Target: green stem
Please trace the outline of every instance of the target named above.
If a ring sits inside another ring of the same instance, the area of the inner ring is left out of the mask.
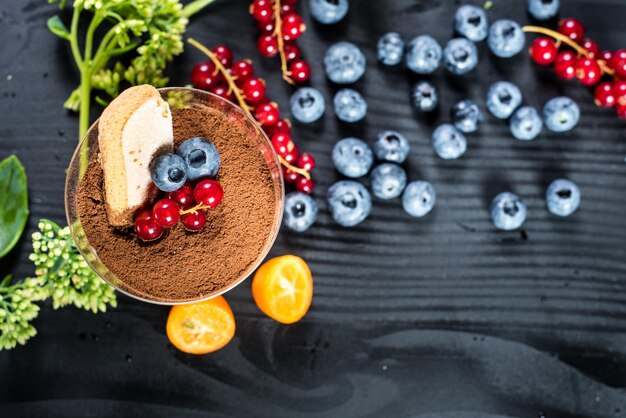
[[[71,27],[70,38],[70,42],[72,53],[76,63],[80,70],[82,70],[83,62],[80,53],[78,42],[78,28],[79,20],[82,9],[82,7],[77,7],[74,11],[72,18]]]
[[[181,13],[183,17],[189,18],[213,2],[215,0],[195,0],[184,7]]]

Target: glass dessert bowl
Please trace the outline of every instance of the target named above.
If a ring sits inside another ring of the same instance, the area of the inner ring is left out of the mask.
[[[267,255],[277,236],[283,216],[284,187],[280,164],[269,140],[257,123],[239,107],[217,95],[189,88],[165,88],[158,91],[171,108],[175,145],[191,137],[202,136],[214,142],[223,159],[218,177],[224,189],[224,197],[221,205],[207,212],[207,223],[202,231],[189,232],[180,224],[174,226],[155,242],[142,242],[131,228],[121,230],[110,226],[106,220],[105,199],[102,183],[102,168],[99,161],[98,130],[99,119],[92,125],[76,149],[67,172],[65,195],[66,215],[75,243],[89,265],[100,277],[123,293],[146,302],[170,305],[197,302],[225,293],[242,282],[253,273]]]

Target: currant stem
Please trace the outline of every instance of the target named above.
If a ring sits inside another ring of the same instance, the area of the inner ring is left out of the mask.
[[[192,38],[188,38],[188,42],[210,58],[216,67],[217,70],[221,73],[228,84],[229,90],[234,93],[240,107],[246,112],[251,115],[252,115],[251,109],[246,102],[242,92],[235,83],[234,79],[223,65],[215,54],[203,45]]]
[[[538,26],[528,25],[522,27],[522,31],[530,33],[537,33],[549,36],[555,39],[559,43],[564,43],[572,48],[580,55],[590,58],[588,51],[579,45],[568,37],[556,31],[546,28]],[[614,70],[606,66],[603,60],[597,60],[604,74],[614,75]]]
[[[299,174],[306,178],[308,180],[310,180],[310,175],[308,171],[298,167],[293,166],[293,165],[286,161],[283,157],[279,156],[278,155],[279,160],[286,168]]]
[[[202,205],[196,205],[196,206],[180,211],[179,212],[179,213],[181,216],[189,213],[196,212],[202,210],[211,209],[211,207]]]
[[[291,78],[291,73],[288,69],[286,56],[284,50],[284,41],[282,35],[282,29],[281,6],[281,0],[274,0],[273,5],[273,9],[275,20],[275,25],[274,34],[277,38],[278,49],[281,61],[281,70],[283,79],[290,84],[295,85],[295,82]]]

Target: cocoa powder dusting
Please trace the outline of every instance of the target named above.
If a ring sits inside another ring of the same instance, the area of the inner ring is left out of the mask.
[[[253,264],[270,238],[275,216],[275,193],[268,167],[256,145],[244,135],[243,128],[229,121],[225,115],[215,110],[194,108],[172,110],[175,145],[195,136],[206,137],[215,143],[223,162],[217,178],[224,190],[223,202],[216,208],[207,211],[207,223],[200,232],[186,232],[181,222],[164,232],[163,237],[154,242],[144,243],[133,232],[113,229],[108,223],[104,204],[102,170],[96,157],[91,160],[85,177],[79,188],[78,210],[88,240],[104,264],[134,293],[140,292],[151,298],[182,301],[205,297],[229,285]]]

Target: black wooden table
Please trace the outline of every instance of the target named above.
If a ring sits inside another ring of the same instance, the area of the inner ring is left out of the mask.
[[[369,69],[356,86],[370,103],[366,121],[350,127],[337,121],[330,108],[321,122],[313,126],[295,125],[295,136],[300,147],[318,157],[316,196],[322,211],[316,226],[302,236],[283,230],[271,254],[295,253],[308,261],[315,277],[315,295],[310,313],[298,325],[282,326],[263,316],[253,303],[249,281],[227,295],[238,321],[236,337],[225,349],[207,356],[180,354],[169,344],[164,329],[168,309],[119,296],[119,307],[98,316],[71,308],[56,311],[46,304],[35,324],[40,333],[25,346],[0,353],[0,416],[5,417],[297,417],[625,417],[626,405],[626,122],[593,105],[591,92],[577,83],[557,80],[550,69],[537,68],[524,53],[510,60],[495,59],[481,43],[479,68],[465,77],[453,77],[441,69],[431,78],[442,89],[441,111],[428,118],[413,113],[408,101],[409,87],[417,78],[400,69],[390,69],[377,65],[374,48],[379,35],[394,29],[407,38],[427,32],[443,43],[452,36],[451,21],[459,0],[353,1],[348,19],[333,28],[312,23],[305,3],[299,7],[310,28],[299,43],[313,66],[312,85],[322,90],[329,104],[336,87],[326,80],[320,64],[330,43],[348,39],[363,48]],[[44,21],[56,11],[43,0],[3,1],[0,7],[3,40],[0,49],[0,158],[16,152],[25,165],[29,179],[31,215],[27,231],[18,246],[0,264],[0,277],[11,271],[17,278],[32,275],[29,237],[41,217],[64,223],[63,195],[64,172],[77,141],[77,118],[64,110],[61,105],[78,80],[67,46],[48,32]],[[340,178],[329,158],[333,144],[343,136],[356,135],[370,141],[383,129],[395,129],[409,136],[412,148],[407,168],[411,179],[429,179],[438,191],[436,210],[423,220],[405,217],[398,201],[376,201],[370,218],[355,229],[341,229],[331,221],[323,195],[330,184]],[[448,120],[448,108],[455,100],[470,97],[482,104],[489,83],[503,78],[521,85],[526,103],[540,108],[551,96],[569,95],[582,106],[580,126],[564,136],[545,132],[529,144],[513,140],[505,123],[488,116],[477,134],[470,135],[468,153],[458,161],[444,162],[435,156],[429,141],[433,126]],[[256,27],[247,13],[247,2],[221,0],[193,20],[188,33],[209,46],[226,41],[240,58],[253,57],[259,74],[267,79],[272,96],[286,113],[290,88],[280,80],[277,60],[262,60],[255,49]],[[563,0],[561,15],[582,18],[590,35],[608,49],[626,48],[626,3],[620,0]],[[522,232],[497,232],[490,223],[487,208],[490,198],[506,188],[521,195],[529,206],[529,216]],[[546,211],[542,193],[551,180],[565,176],[580,185],[583,198],[580,211],[568,219],[557,219]],[[524,0],[495,0],[488,16],[528,22]],[[172,85],[187,85],[189,70],[202,56],[189,47],[171,68]]]

